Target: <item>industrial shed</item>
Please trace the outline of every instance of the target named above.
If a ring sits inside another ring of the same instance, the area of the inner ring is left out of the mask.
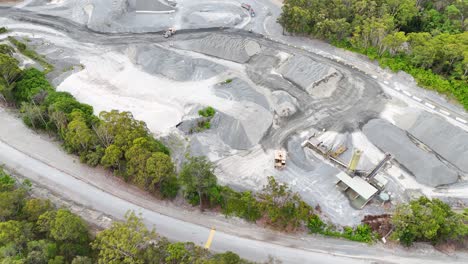
[[[340,172],[335,176],[338,178],[338,182],[336,183],[337,187],[347,195],[350,199],[353,205],[358,208],[362,208],[378,193],[378,189],[373,186],[369,183],[360,177],[356,176],[357,177],[352,177],[344,172]]]

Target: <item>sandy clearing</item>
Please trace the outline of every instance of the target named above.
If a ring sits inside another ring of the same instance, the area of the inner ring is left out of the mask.
[[[193,104],[211,105],[215,108],[229,113],[233,106],[233,102],[216,96],[213,90],[213,86],[221,81],[216,77],[201,81],[193,82],[177,82],[149,74],[136,67],[125,55],[112,51],[107,51],[100,55],[81,58],[81,63],[85,66],[84,70],[72,75],[56,88],[61,91],[67,91],[76,96],[78,100],[93,105],[96,113],[106,110],[117,109],[124,111],[131,111],[137,119],[144,120],[152,132],[166,133],[180,121],[185,113],[186,106]]]

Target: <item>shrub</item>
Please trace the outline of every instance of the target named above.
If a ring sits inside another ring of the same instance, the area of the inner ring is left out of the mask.
[[[8,29],[5,27],[0,27],[0,34],[3,34],[8,32]]]
[[[216,112],[214,108],[210,106],[207,107],[198,111],[198,114],[203,117],[212,117],[214,116]]]
[[[309,218],[307,225],[307,226],[311,233],[323,233],[324,231],[325,226],[326,226],[324,222],[320,219],[318,215],[315,214],[310,217]]]

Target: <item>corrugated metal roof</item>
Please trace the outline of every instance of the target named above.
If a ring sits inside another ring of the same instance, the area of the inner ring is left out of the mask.
[[[353,190],[363,198],[367,200],[371,198],[374,194],[378,192],[378,190],[373,186],[361,178],[356,176],[357,177],[351,177],[347,174],[344,172],[340,172],[335,176],[339,179]]]

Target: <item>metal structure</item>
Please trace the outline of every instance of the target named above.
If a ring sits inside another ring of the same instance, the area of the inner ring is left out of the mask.
[[[357,149],[354,152],[349,164],[348,168],[348,172],[352,174],[356,171],[357,166],[359,163],[362,153],[362,151]]]

